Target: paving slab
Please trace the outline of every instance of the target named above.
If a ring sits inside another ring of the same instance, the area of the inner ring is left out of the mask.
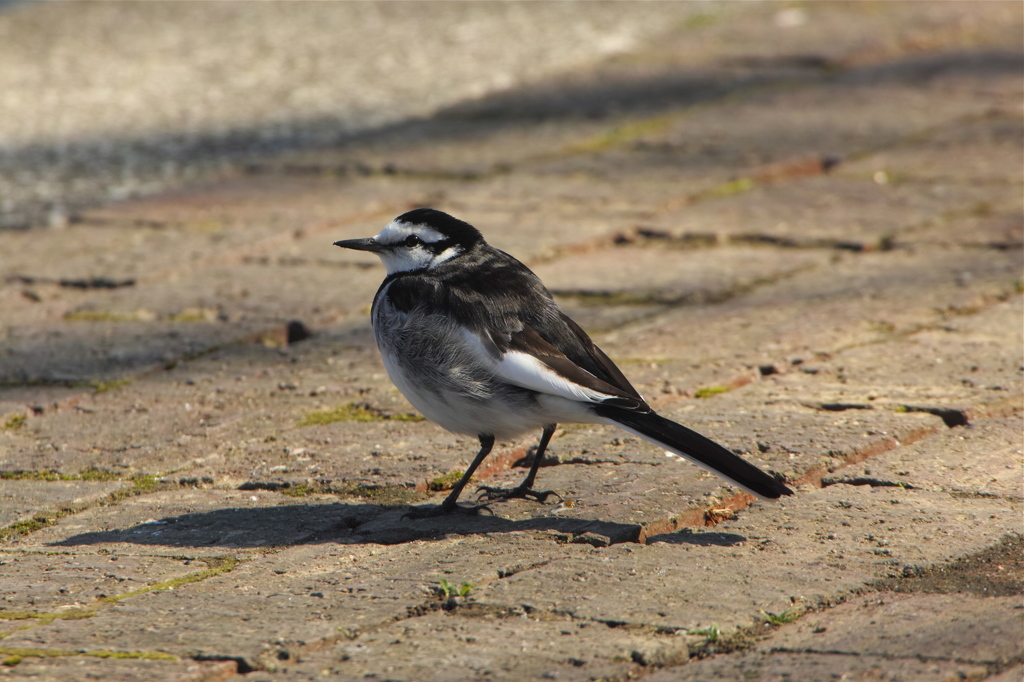
[[[87,680],[94,679],[112,682],[131,682],[142,679],[176,682],[223,682],[236,676],[237,664],[233,661],[214,661],[119,659],[88,657],[71,655],[59,658],[41,658],[28,655],[20,658],[16,665],[6,666],[0,670],[0,677],[7,679],[56,680]]]
[[[528,165],[530,171],[545,174],[583,173],[593,176],[596,182],[626,188],[647,183],[653,175],[675,177],[678,183],[651,204],[644,226],[679,234],[760,235],[800,243],[827,240],[870,246],[929,215],[931,210],[970,204],[972,183],[955,183],[952,178],[923,174],[929,184],[907,185],[914,175],[898,176],[894,167],[890,185],[883,161],[868,161],[874,150],[891,148],[945,127],[957,131],[963,119],[987,114],[993,99],[977,97],[981,81],[995,91],[1020,91],[1016,76],[1020,66],[1009,51],[990,68],[978,69],[971,56],[943,55],[908,63],[907,72],[891,78],[872,67],[855,68],[835,79],[812,76],[732,94],[729,118],[718,116],[718,106],[690,106],[693,102],[680,101],[669,112],[621,123],[614,132],[592,138],[592,154],[565,156]],[[948,167],[960,156],[984,159],[988,135],[976,125],[970,128],[959,148],[943,143],[929,148]],[[999,181],[1010,189],[1019,174],[1011,152],[1001,150],[984,161],[988,175],[1004,172]],[[736,195],[735,212],[719,209],[717,198]],[[844,159],[860,159],[850,171],[844,170]],[[775,196],[788,210],[771,210]],[[838,162],[834,177],[820,177]],[[918,219],[901,225],[900,215]],[[893,118],[890,107],[896,107],[902,114]],[[977,132],[977,141],[972,144],[969,132]],[[929,82],[923,77],[941,73]]]
[[[675,303],[712,301],[730,297],[747,290],[756,282],[769,282],[827,263],[832,254],[826,251],[810,251],[791,253],[770,249],[746,248],[725,248],[712,251],[698,250],[621,247],[567,255],[555,262],[538,265],[534,271],[555,295],[566,297],[576,296],[597,299],[604,295],[603,305],[616,302],[616,297],[638,303]],[[612,282],[606,275],[613,266],[617,274]]]
[[[526,604],[536,609],[570,613],[579,618],[688,630],[714,623],[730,628],[749,625],[761,609],[778,614],[793,606],[826,603],[864,583],[900,570],[901,565],[934,562],[984,548],[1018,527],[1019,509],[1005,502],[957,499],[941,493],[837,485],[798,495],[796,499],[754,506],[718,524],[713,532],[719,536],[705,542],[688,530],[648,538],[649,546],[613,545],[602,553],[553,563],[480,588],[479,601]],[[628,605],[601,599],[600,595],[630,593]],[[554,581],[564,586],[557,594],[542,588]],[[566,582],[555,576],[573,573],[577,578]],[[912,538],[902,531],[909,526],[916,530]]]
[[[811,614],[796,624],[782,628],[758,647],[765,651],[832,653],[956,661],[980,664],[1004,664],[1019,656],[1024,615],[1019,597],[978,597],[966,595],[913,595],[879,592],[854,599],[823,614]]]
[[[305,646],[314,641],[329,641],[338,626],[350,628],[402,618],[408,609],[429,600],[431,586],[444,575],[452,582],[474,582],[473,601],[501,608],[522,608],[531,613],[567,614],[577,619],[675,629],[693,629],[714,622],[726,627],[747,626],[761,610],[779,613],[794,604],[810,606],[836,598],[876,578],[900,572],[901,565],[922,565],[980,549],[1016,527],[1018,510],[1008,509],[1005,502],[986,499],[951,499],[944,493],[837,485],[801,496],[796,502],[753,507],[706,533],[679,532],[658,536],[652,545],[619,544],[604,548],[558,542],[559,533],[537,535],[509,530],[408,545],[318,544],[327,538],[306,537],[317,544],[295,547],[249,561],[226,574],[178,590],[142,595],[122,602],[87,621],[60,621],[10,635],[9,646],[85,649],[96,647],[99,636],[106,647],[167,650],[166,627],[176,631],[179,643],[170,653],[193,655],[202,650],[258,663],[275,636]],[[202,552],[210,532],[225,530],[215,512],[177,520],[191,526],[168,538],[152,522],[126,529],[134,538],[119,532],[87,533],[67,538],[77,527],[63,522],[32,535],[34,543],[62,535],[64,547],[91,545],[116,553]],[[272,619],[211,642],[207,615],[224,609],[203,604],[212,599],[222,603],[225,588],[246,597],[236,604],[239,618],[265,607],[274,609]],[[276,519],[249,514],[245,525],[296,534],[286,515]],[[137,622],[136,609],[165,614],[150,634],[125,629],[127,622]],[[232,537],[214,542],[236,553],[254,531],[237,528]],[[596,598],[601,594],[618,594],[629,593],[628,602]],[[909,524],[917,530],[913,539],[895,531]],[[361,532],[358,517],[340,524]],[[556,583],[566,586],[556,594],[540,586]],[[744,573],[742,579],[724,568],[731,564]],[[343,531],[334,530],[334,537],[350,544]],[[525,548],[534,560],[522,567]],[[678,570],[694,575],[672,578]],[[182,550],[181,539],[189,538],[188,549]],[[391,568],[381,575],[382,562]]]
[[[1021,469],[1024,464],[1021,439],[1024,428],[1021,415],[973,421],[969,426],[940,431],[916,443],[878,455],[862,463],[837,470],[823,483],[850,481],[875,481],[875,485],[908,485],[919,488],[979,495],[1019,498],[1024,497],[1024,479]]]
[[[409,502],[420,502],[421,496],[397,505],[389,499],[379,503],[371,492],[362,499],[339,500],[335,495],[301,493],[298,497],[265,490],[204,490],[185,488],[137,496],[110,509],[91,508],[52,524],[10,545],[18,551],[100,552],[111,551],[140,556],[154,554],[163,556],[216,557],[229,553],[248,556],[283,547],[313,544],[400,544],[420,539],[438,539],[450,534],[471,536],[491,533],[552,532],[564,541],[592,531],[616,542],[636,542],[641,526],[586,514],[562,518],[545,507],[506,518],[488,515],[414,520],[404,517]]]
[[[1014,682],[1024,676],[1024,666],[1017,665],[997,674],[986,678],[992,682]]]
[[[112,493],[126,485],[121,481],[92,481],[70,480],[64,481],[20,480],[0,480],[0,529],[20,521],[30,521],[37,513],[85,506],[106,498]]]
[[[851,410],[837,414],[833,411],[787,401],[775,382],[766,382],[748,385],[710,398],[692,401],[684,405],[681,400],[661,410],[664,415],[687,424],[717,440],[733,451],[746,453],[795,482],[808,472],[822,467],[830,469],[890,448],[901,442],[910,442],[941,428],[941,419],[929,414],[893,412],[886,410]]]
[[[340,351],[326,347],[316,360],[328,367],[326,372],[317,373],[301,394],[305,405],[292,405],[291,398],[298,394],[295,372],[299,367],[284,350],[257,343],[232,345],[175,368],[147,374],[104,391],[83,395],[72,403],[45,410],[42,415],[30,415],[23,428],[2,432],[10,447],[6,452],[7,468],[27,467],[24,458],[39,457],[31,466],[53,468],[73,474],[88,466],[122,467],[160,474],[180,467],[192,457],[206,457],[226,442],[258,438],[259,442],[295,425],[308,413],[333,404],[317,390],[329,384],[341,403],[359,399],[362,373],[332,372],[326,362]],[[365,355],[355,354],[344,363],[359,363]],[[376,386],[383,386],[385,380],[380,366]]]
[[[960,593],[984,597],[995,596],[1002,597],[1018,595],[1024,590],[1024,577],[1021,570],[1024,560],[1021,550],[1024,539],[1019,533],[1011,533],[997,543],[981,551],[937,564],[904,568],[900,576],[877,581],[871,586],[879,590],[905,593],[948,594]]]
[[[990,88],[1000,93],[999,99],[985,98],[987,106],[971,116],[950,125],[942,125],[893,147],[851,161],[837,170],[837,175],[845,177],[869,177],[882,184],[927,182],[937,189],[946,190],[953,184],[965,186],[987,186],[997,196],[1020,186],[1024,176],[1012,153],[1024,143],[1024,129],[1009,105],[1016,93],[1021,93],[1020,84],[1005,76],[997,76],[992,80],[973,80],[962,84],[963,90],[958,96]]]
[[[545,554],[580,553],[593,548],[559,544],[520,533],[497,540],[488,537],[450,538],[395,547],[370,544],[296,547],[245,562],[228,572],[179,589],[153,592],[125,599],[85,621],[62,620],[11,634],[4,643],[13,648],[55,648],[87,651],[99,647],[121,651],[140,648],[183,656],[233,658],[251,667],[273,667],[273,661],[289,659],[293,648],[297,657],[304,647],[318,648],[345,638],[347,633],[373,629],[403,619],[421,607],[439,604],[433,590],[444,576],[453,583],[478,582],[514,571],[526,546],[537,552],[542,562]]]
[[[715,656],[655,672],[644,678],[650,682],[702,682],[706,680],[757,680],[798,679],[813,682],[839,679],[858,680],[898,680],[908,682],[959,682],[966,679],[988,679],[986,666],[964,662],[924,660],[916,658],[894,658],[861,654],[845,655],[834,653],[765,653],[738,653]]]
[[[719,478],[695,466],[667,457],[664,450],[612,427],[588,427],[569,428],[563,435],[549,446],[551,465],[540,468],[537,485],[544,490],[551,489],[571,500],[573,507],[558,510],[560,518],[596,518],[615,522],[651,525],[694,510],[718,506],[739,492]],[[828,411],[777,405],[752,405],[749,388],[747,396],[737,395],[721,401],[706,400],[665,410],[663,414],[707,435],[766,471],[778,472],[794,482],[810,471],[818,469],[834,470],[877,450],[891,449],[901,440],[911,440],[945,427],[935,415],[897,413],[885,411],[839,417]],[[519,502],[495,505],[495,513],[511,518],[544,510]],[[513,486],[526,474],[517,467],[498,476],[486,485]]]
[[[814,372],[818,358],[860,345],[868,355],[875,344],[930,327],[946,326],[963,313],[965,329],[974,321],[974,314],[1005,301],[992,315],[1002,315],[1003,335],[1012,339],[1010,326],[1020,315],[1021,304],[1014,282],[1020,271],[1018,253],[967,249],[909,253],[901,251],[838,257],[824,269],[795,275],[718,304],[712,317],[704,307],[684,306],[597,336],[596,341],[613,357],[637,357],[636,349],[643,349],[648,363],[637,363],[633,372],[641,373],[650,368],[650,362],[668,358],[678,362],[677,374],[690,374],[700,383],[725,384],[719,370],[725,365],[734,373],[756,374],[759,366],[799,363],[796,372]]]
[[[906,232],[900,236],[900,244],[956,245],[980,248],[1005,249],[1019,248],[1024,234],[1024,220],[1020,213],[1018,202],[1012,197],[1005,199],[996,199],[988,203],[976,205],[966,215],[958,216],[954,219],[941,219],[915,230]]]
[[[992,195],[991,190],[952,185],[939,190],[928,184],[915,185],[910,183],[881,185],[869,178],[860,180],[836,176],[809,177],[769,187],[754,187],[726,201],[703,202],[676,213],[665,214],[650,228],[657,230],[665,224],[665,232],[678,238],[712,227],[713,234],[724,240],[745,241],[769,240],[797,246],[836,245],[844,248],[868,250],[882,248],[889,240],[898,239],[904,230],[929,221],[945,213],[966,212]]]
[[[338,499],[332,496],[309,495],[300,500],[270,491],[210,490],[183,488],[130,497],[111,507],[92,507],[12,543],[10,548],[32,551],[55,547],[74,547],[76,552],[101,552],[114,547],[118,552],[138,555],[155,554],[166,556],[180,555],[184,546],[191,557],[198,551],[202,556],[223,555],[225,550],[240,551],[244,548],[267,548],[309,541],[316,531],[334,527],[345,516],[334,503]],[[306,525],[315,518],[320,521],[311,527]]]
[[[38,383],[89,387],[93,386],[116,385],[137,375],[155,371],[178,360],[256,335],[268,327],[267,323],[231,325],[205,322],[203,308],[180,309],[181,314],[200,318],[186,323],[105,320],[104,316],[121,314],[98,310],[101,320],[45,325],[9,336],[2,369],[4,382],[18,386]]]
[[[827,61],[856,65],[869,61],[886,61],[900,57],[914,57],[920,52],[960,46],[973,39],[982,44],[1015,40],[1014,26],[1021,21],[1020,9],[1004,3],[985,7],[980,14],[972,3],[952,3],[922,12],[911,5],[888,7],[882,13],[873,5],[852,5],[833,12],[828,6],[806,6],[801,14],[789,14],[776,6],[767,6],[763,15],[753,15],[755,20],[750,22],[726,21],[712,25],[697,37],[706,43],[691,42],[677,47],[681,50],[693,50],[695,56],[699,54],[739,58],[763,55],[766,60],[818,54]],[[848,30],[853,24],[864,27],[862,32]]]
[[[635,321],[653,317],[673,307],[695,305],[731,299],[753,289],[813,268],[825,265],[832,254],[821,249],[792,253],[771,249],[745,248],[721,248],[714,251],[664,248],[621,247],[585,251],[539,265],[535,271],[566,313],[592,334],[616,329]],[[606,274],[612,269],[623,274],[610,281]]]
[[[450,680],[481,679],[510,680],[539,679],[592,680],[598,677],[626,676],[640,668],[633,659],[646,657],[647,661],[665,663],[686,658],[687,646],[683,638],[667,636],[652,642],[649,637],[598,623],[580,622],[567,618],[531,618],[526,612],[514,618],[483,614],[466,617],[457,610],[453,613],[441,611],[403,621],[303,657],[297,665],[282,664],[275,675],[268,675],[267,679],[291,679],[323,675],[347,679],[380,676],[396,680]],[[572,653],[566,656],[566,643]]]
[[[208,568],[203,562],[184,558],[167,557],[84,554],[51,551],[45,553],[5,551],[0,554],[4,567],[0,580],[0,606],[4,611],[33,613],[43,615],[75,609],[93,610],[101,606],[100,602],[143,589],[153,584],[181,577]]]
[[[927,329],[907,335],[900,343],[883,343],[845,349],[831,358],[817,363],[823,375],[848,384],[902,387],[908,399],[916,393],[926,403],[968,404],[991,401],[1020,394],[1024,379],[1019,350],[1024,347],[1024,335],[1017,323],[1024,321],[1024,309],[1019,298],[1015,297],[962,320],[953,320],[939,328]],[[914,385],[926,384],[930,387],[915,390]]]

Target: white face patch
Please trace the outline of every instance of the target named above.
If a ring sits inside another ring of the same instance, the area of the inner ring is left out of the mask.
[[[394,273],[425,269],[435,266],[461,253],[463,248],[454,245],[435,255],[428,246],[445,240],[445,236],[430,227],[396,221],[392,221],[373,239],[384,247],[378,254],[389,275]],[[406,246],[406,240],[413,235],[419,238],[421,244]]]
[[[412,225],[404,222],[392,221],[373,239],[383,245],[395,245],[401,243],[409,236],[414,234],[420,238],[423,242],[430,243],[441,241],[444,239],[444,235],[431,228],[420,225]]]

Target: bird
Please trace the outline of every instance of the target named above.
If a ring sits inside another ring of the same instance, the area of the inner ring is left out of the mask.
[[[557,304],[536,274],[516,258],[488,244],[477,227],[434,208],[415,208],[395,218],[374,237],[336,241],[334,246],[377,254],[387,273],[374,297],[370,313],[374,337],[389,378],[414,407],[427,418],[450,432],[476,437],[481,445],[477,455],[442,503],[414,516],[475,513],[487,504],[467,506],[457,504],[463,490],[496,441],[514,440],[540,428],[541,434],[528,474],[519,486],[508,489],[481,486],[477,501],[486,498],[488,502],[520,498],[543,502],[555,492],[533,490],[538,469],[558,423],[611,423],[723,478],[760,499],[775,499],[793,493],[785,484],[710,439],[655,412],[613,362]]]

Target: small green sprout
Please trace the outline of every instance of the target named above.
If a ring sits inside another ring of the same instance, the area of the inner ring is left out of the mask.
[[[453,584],[442,578],[439,582],[438,587],[434,589],[440,597],[447,599],[455,597],[464,597],[468,595],[474,587],[474,583],[464,582],[457,587]]]
[[[719,638],[721,634],[720,627],[714,623],[704,628],[695,629],[686,631],[686,634],[691,635],[701,636],[705,637],[708,643],[716,642]]]
[[[775,626],[791,623],[796,621],[801,615],[800,610],[796,608],[791,608],[777,614],[761,610],[760,615],[764,623]]]

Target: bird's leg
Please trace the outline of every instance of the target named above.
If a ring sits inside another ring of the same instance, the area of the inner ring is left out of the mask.
[[[457,499],[477,468],[491,451],[494,443],[494,435],[479,435],[480,450],[457,484],[453,488],[441,505],[423,510],[412,510],[406,513],[404,517],[423,518],[452,513],[476,514],[482,509],[488,509],[486,504],[476,505],[469,507],[460,507],[457,503]]]
[[[515,490],[527,490],[531,489],[535,480],[546,449],[556,427],[554,423],[545,427],[538,445],[529,471],[526,477],[520,485]]]
[[[498,500],[518,498],[532,499],[542,503],[551,495],[559,496],[555,491],[536,491],[532,489],[535,479],[546,449],[556,427],[555,423],[544,427],[540,441],[535,452],[534,458],[527,476],[519,486],[511,489],[507,489],[484,486],[478,487],[478,499],[482,497],[488,500]]]

